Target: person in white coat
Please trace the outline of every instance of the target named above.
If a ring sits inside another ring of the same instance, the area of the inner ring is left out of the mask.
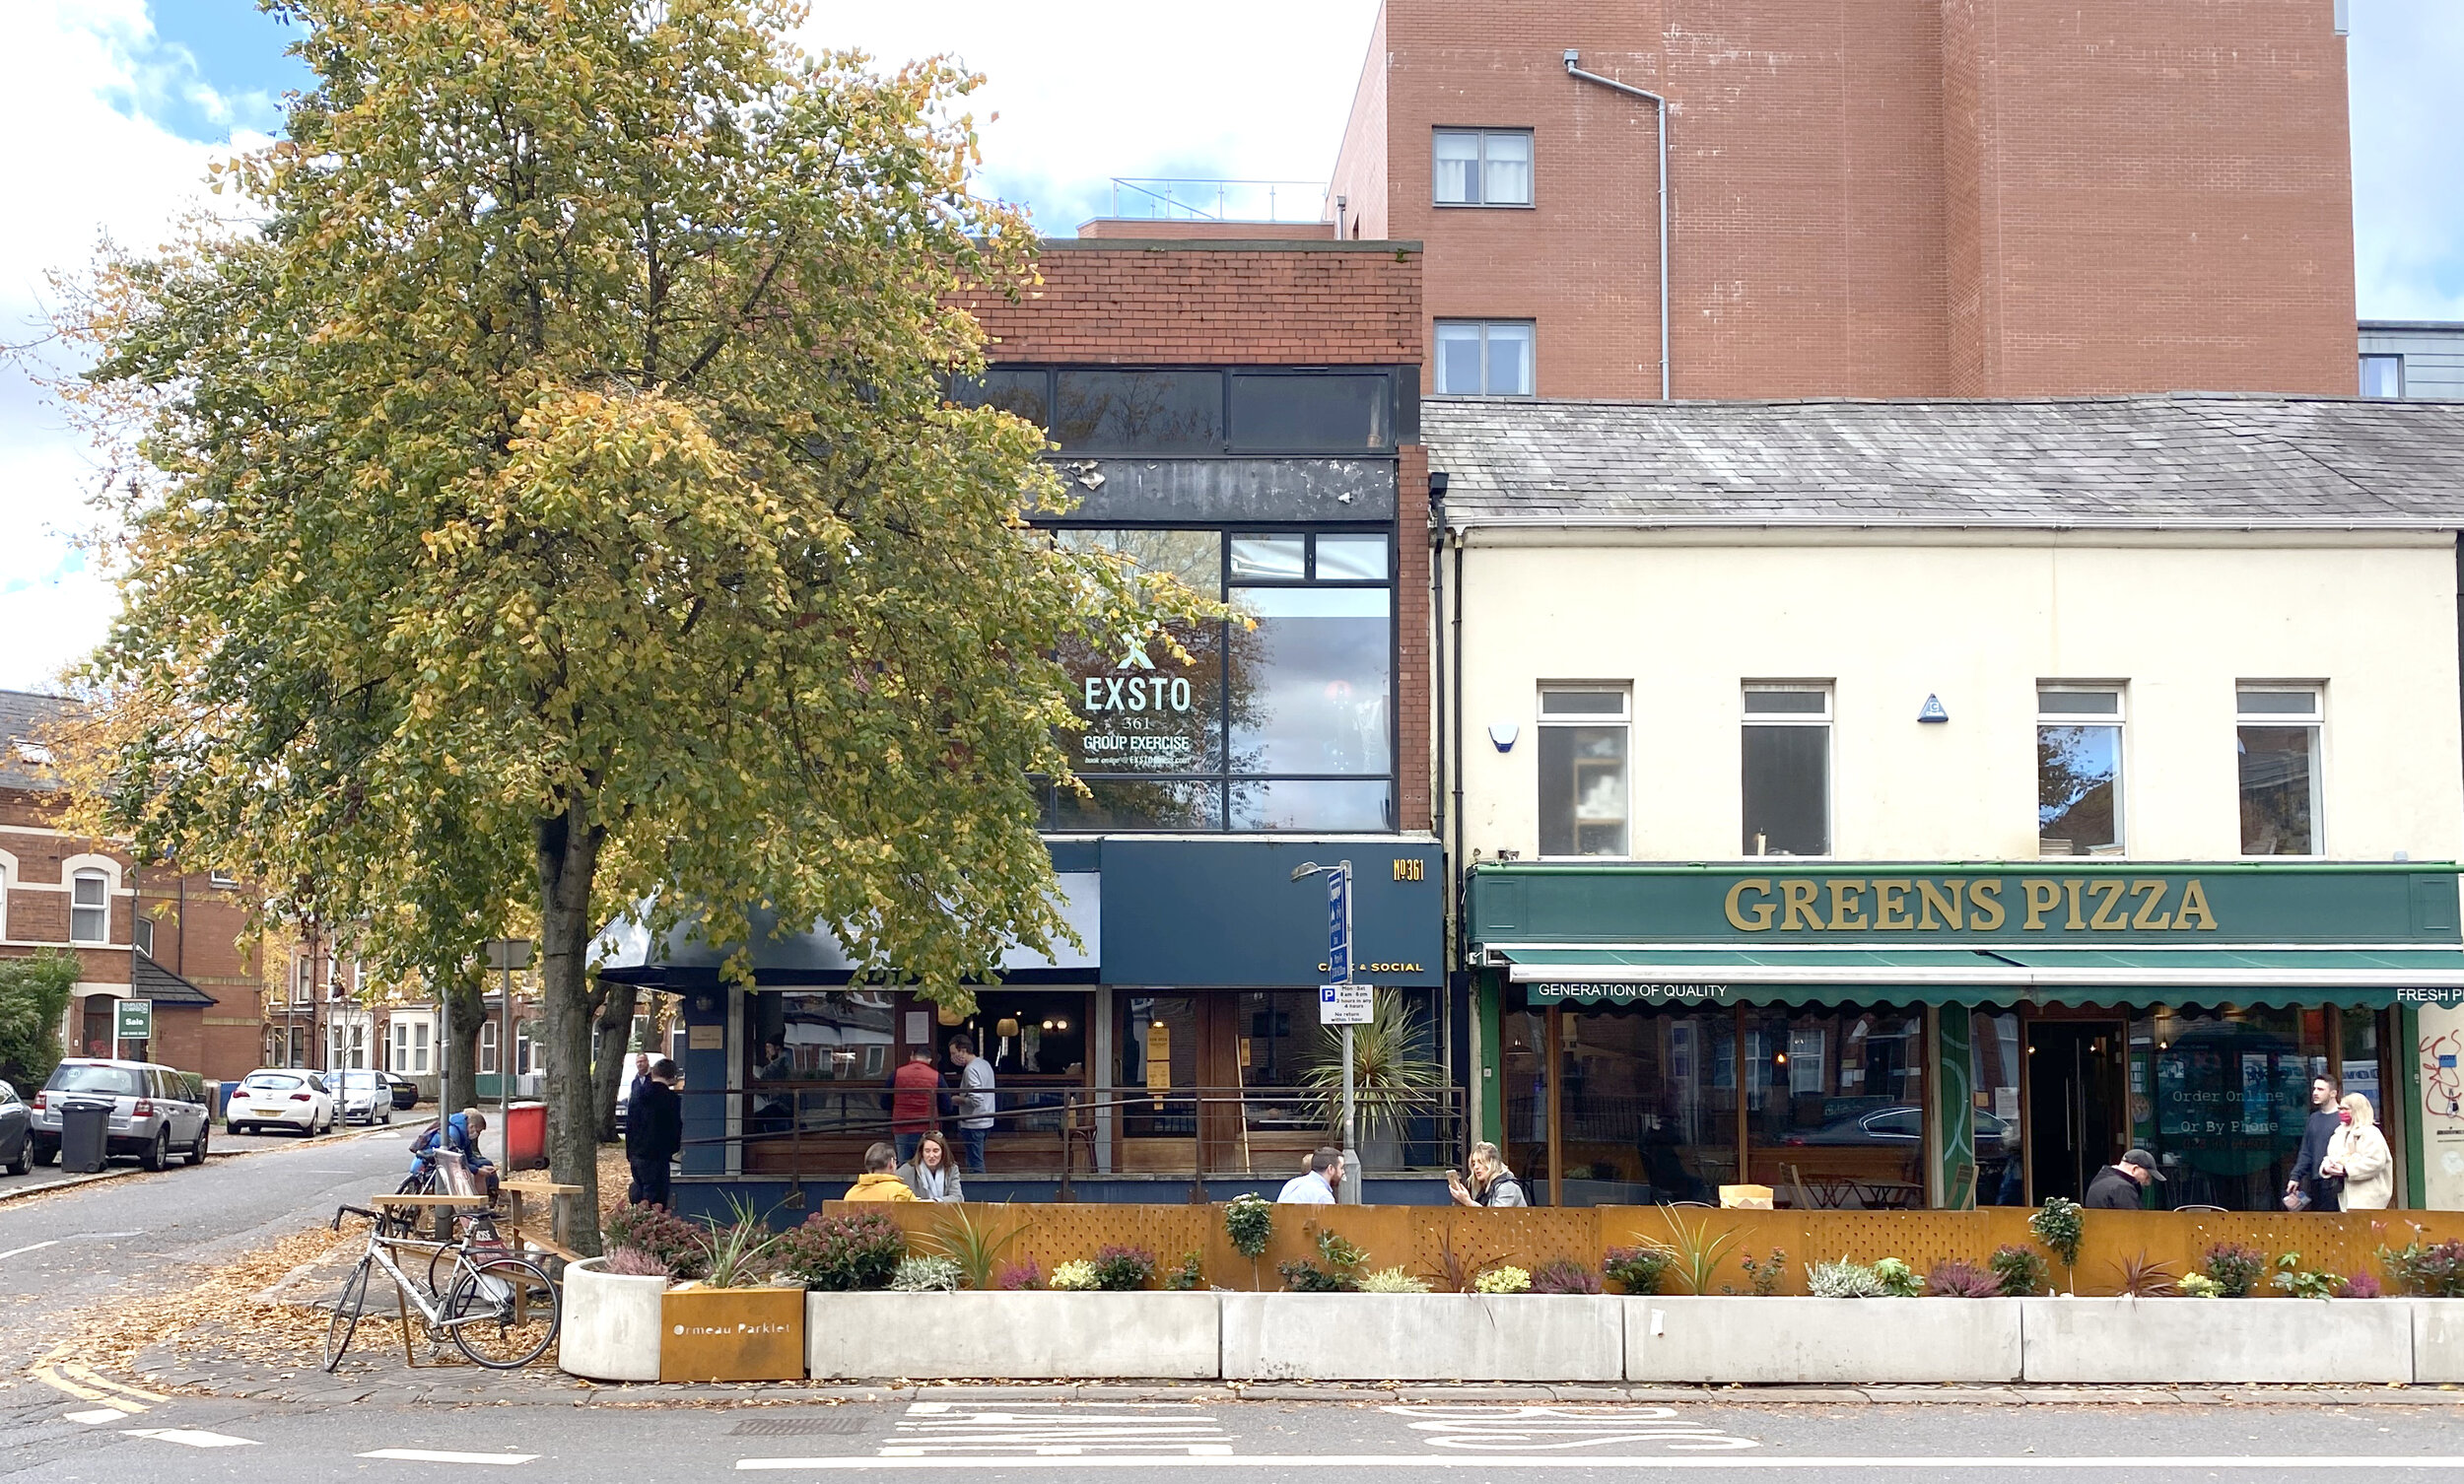
[[[2342,1098],[2339,1129],[2330,1138],[2327,1154],[2320,1167],[2321,1175],[2342,1177],[2341,1208],[2348,1211],[2384,1209],[2391,1204],[2394,1189],[2392,1154],[2365,1097],[2356,1092]]]

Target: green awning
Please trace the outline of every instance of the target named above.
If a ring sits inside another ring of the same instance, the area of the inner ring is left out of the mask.
[[[1697,947],[1491,945],[1489,955],[1532,1003],[1701,1003],[2154,1004],[2324,1005],[2372,1008],[2406,1002],[2464,1003],[2464,948],[2438,947],[2038,949],[2030,947],[1918,949],[1733,949]]]

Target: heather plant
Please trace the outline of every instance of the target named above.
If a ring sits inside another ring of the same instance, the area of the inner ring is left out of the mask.
[[[2014,1244],[2000,1247],[1989,1259],[1989,1266],[1997,1276],[2000,1294],[2006,1297],[2028,1297],[2043,1293],[2049,1284],[2049,1265],[2043,1254],[2032,1248]]]
[[[640,1247],[610,1247],[601,1260],[599,1270],[607,1275],[670,1278],[674,1275],[666,1262]]]
[[[1602,1276],[1568,1259],[1559,1257],[1531,1272],[1530,1291],[1536,1294],[1552,1295],[1596,1295],[1603,1292]]]
[[[2246,1298],[2255,1291],[2268,1266],[2266,1256],[2257,1249],[2229,1243],[2219,1243],[2209,1248],[2202,1257],[2201,1268],[2206,1277],[2217,1285],[2219,1298]]]
[[[609,1215],[603,1226],[603,1246],[610,1248],[629,1248],[645,1253],[663,1265],[664,1272],[677,1279],[699,1279],[707,1273],[710,1253],[708,1229],[659,1206],[635,1204],[622,1207]]]
[[[1144,1248],[1115,1245],[1102,1248],[1092,1260],[1098,1289],[1106,1291],[1127,1291],[1142,1289],[1155,1270],[1156,1258],[1152,1252]]]
[[[1639,1296],[1655,1294],[1663,1277],[1675,1256],[1668,1248],[1652,1244],[1645,1244],[1633,1247],[1612,1248],[1607,1252],[1603,1266],[1606,1276],[1627,1294]]]
[[[1006,1292],[1040,1290],[1046,1286],[1045,1278],[1035,1257],[1031,1253],[1018,1262],[1004,1264],[999,1268],[995,1281],[996,1289]]]
[[[1974,1299],[1994,1298],[2002,1295],[2001,1280],[1995,1272],[1964,1259],[1948,1259],[1935,1265],[1926,1277],[1925,1292],[1927,1296]]]
[[[2375,1276],[2362,1270],[2347,1277],[2336,1291],[2334,1297],[2342,1299],[2375,1299],[2383,1297],[2383,1288]]]
[[[815,1215],[780,1237],[773,1256],[780,1270],[813,1290],[848,1291],[884,1288],[891,1280],[906,1247],[903,1232],[883,1214],[870,1212],[844,1216]]]

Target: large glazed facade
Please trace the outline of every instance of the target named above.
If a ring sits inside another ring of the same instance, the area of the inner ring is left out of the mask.
[[[2164,1204],[2268,1205],[2289,1170],[2314,1073],[2369,1096],[2403,1159],[2402,1201],[2455,1205],[2464,1129],[2441,1100],[2437,1054],[2463,981],[2452,865],[2464,837],[2458,710],[2454,412],[2352,402],[2158,398],[2090,403],[1654,406],[1493,402],[1430,405],[1432,464],[1446,474],[1446,723],[1461,803],[1448,841],[1469,867],[1464,931],[1493,1075],[1482,1121],[1553,1200],[1715,1200],[1720,1183],[1771,1184],[1781,1204],[1879,1207],[2014,1203],[2069,1194],[2134,1142],[2160,1155]]]

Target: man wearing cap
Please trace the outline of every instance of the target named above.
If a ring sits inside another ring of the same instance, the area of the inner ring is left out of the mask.
[[[2097,1209],[2134,1210],[2142,1207],[2142,1189],[2149,1184],[2165,1179],[2156,1168],[2155,1158],[2145,1149],[2133,1148],[2126,1152],[2117,1164],[2104,1168],[2089,1182],[2084,1201],[2086,1208]]]

